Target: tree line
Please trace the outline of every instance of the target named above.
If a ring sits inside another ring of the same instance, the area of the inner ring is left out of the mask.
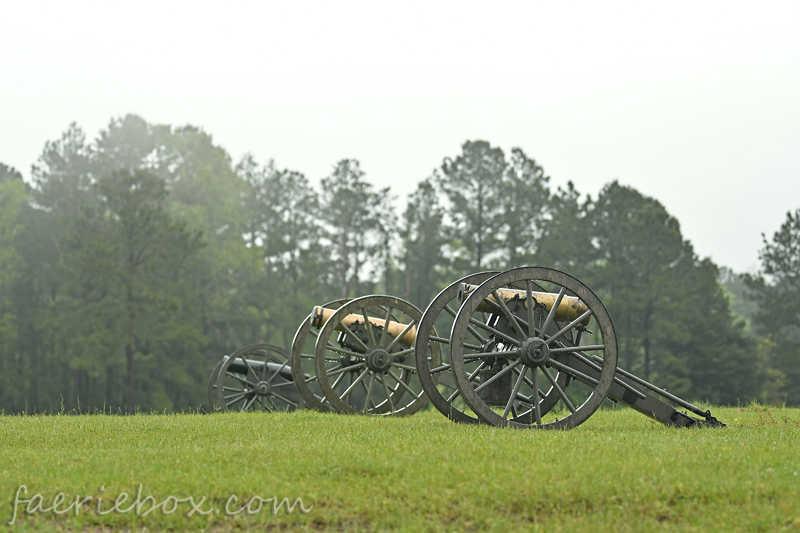
[[[356,159],[341,159],[315,188],[304,174],[247,155],[236,162],[200,128],[149,124],[139,116],[116,117],[93,141],[74,123],[58,139],[46,143],[26,183],[15,169],[0,164],[0,408],[5,412],[50,412],[59,408],[121,412],[196,408],[202,404],[207,376],[220,357],[248,343],[267,342],[288,348],[297,327],[313,306],[338,298],[381,292],[402,296],[423,309],[442,287],[465,274],[534,264],[557,268],[580,278],[598,294],[611,312],[620,342],[620,365],[681,396],[722,405],[757,400],[800,405],[798,270],[800,263],[800,214],[794,214],[762,251],[763,271],[759,276],[738,276],[697,255],[676,221],[659,202],[615,181],[606,185],[595,198],[581,194],[573,184],[553,189],[541,165],[518,147],[507,153],[485,141],[469,141],[422,180],[396,212],[397,199],[388,188],[374,188]],[[752,307],[746,321],[730,308],[745,299]]]

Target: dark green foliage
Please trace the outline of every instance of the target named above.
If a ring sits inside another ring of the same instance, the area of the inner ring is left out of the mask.
[[[530,158],[519,148],[512,148],[511,158],[504,174],[503,211],[504,226],[503,233],[505,260],[502,265],[506,268],[512,268],[533,264],[539,252],[537,243],[541,241],[544,222],[547,215],[550,201],[550,192],[548,186],[549,177],[545,176],[543,168]]]
[[[751,297],[746,281],[746,276],[736,273],[730,269],[725,267],[720,267],[720,271],[719,280],[724,289],[729,300],[732,312],[743,319],[748,324],[747,329],[752,332],[751,321],[753,314],[757,312],[758,307]]]
[[[753,354],[756,344],[745,335],[742,326],[734,321],[728,302],[717,280],[717,267],[708,260],[699,259],[688,242],[683,240],[678,223],[657,200],[643,196],[633,189],[614,182],[605,187],[591,207],[587,220],[592,223],[591,236],[599,255],[588,275],[594,288],[601,296],[613,318],[620,347],[620,366],[662,386],[679,395],[725,404],[752,399],[757,395],[757,364]]]
[[[447,213],[451,225],[449,246],[454,273],[459,276],[487,269],[494,262],[503,262],[498,253],[502,248],[501,234],[503,226],[504,204],[506,198],[503,178],[507,165],[503,151],[485,141],[467,141],[462,147],[462,153],[454,159],[445,158],[439,172],[435,176],[436,183],[449,203]]]
[[[404,224],[401,233],[403,241],[403,285],[401,294],[416,306],[424,309],[448,280],[442,271],[447,262],[443,252],[447,241],[443,226],[444,212],[432,183],[428,180],[424,180],[418,186],[416,191],[409,197],[403,219]]]
[[[590,197],[582,201],[580,193],[576,189],[570,181],[565,189],[560,187],[550,198],[545,217],[541,224],[536,251],[532,262],[536,264],[558,269],[591,282],[589,275],[592,266],[598,258],[598,252],[593,244],[592,223],[588,218],[592,203]]]
[[[365,280],[365,267],[370,257],[380,257],[389,246],[396,216],[390,209],[389,189],[375,191],[370,183],[363,179],[364,175],[357,160],[343,159],[336,164],[331,174],[321,181],[320,217],[325,224],[326,237],[330,244],[331,257],[330,264],[333,284],[339,288],[338,297],[353,297],[372,292],[371,284]]]
[[[800,404],[800,210],[787,214],[786,220],[769,242],[764,236],[764,246],[760,253],[763,269],[758,275],[745,277],[745,281],[758,308],[752,318],[757,332],[765,337],[761,353],[767,376],[767,385],[764,392],[764,400],[770,403],[784,403],[795,406]]]
[[[20,236],[24,222],[23,215],[26,206],[27,192],[21,175],[13,168],[0,164],[0,355],[0,405],[12,405],[18,408],[19,404],[15,401],[14,396],[20,376],[20,365],[23,364],[22,355],[17,348],[19,339],[20,314],[18,292],[24,276],[24,260],[19,253]]]
[[[121,169],[99,179],[95,185],[99,200],[97,204],[68,219],[61,239],[63,276],[68,282],[57,307],[64,324],[63,330],[71,367],[85,370],[91,376],[104,375],[109,369],[122,371],[124,378],[124,402],[129,413],[135,412],[136,405],[173,408],[166,389],[178,390],[192,381],[185,375],[194,361],[172,351],[175,343],[196,339],[192,348],[197,349],[202,341],[201,333],[184,309],[191,309],[195,303],[188,284],[186,262],[200,247],[199,234],[187,231],[184,224],[173,220],[166,207],[167,193],[164,180],[146,171]],[[137,400],[142,393],[146,395],[144,401]]]

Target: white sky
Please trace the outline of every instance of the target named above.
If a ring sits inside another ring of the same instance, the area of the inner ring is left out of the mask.
[[[58,138],[71,121],[77,121],[92,139],[113,117],[136,112],[152,123],[200,125],[236,159],[249,150],[262,162],[273,157],[279,166],[299,170],[317,182],[339,158],[357,158],[375,186],[390,186],[402,198],[467,139],[484,139],[507,150],[518,145],[541,164],[557,186],[572,180],[580,192],[593,194],[614,178],[660,200],[677,219],[699,254],[738,271],[757,269],[762,233],[772,236],[790,211],[800,207],[800,2],[781,2],[327,2],[27,2],[0,0],[0,161],[18,168],[27,177],[46,140]]]

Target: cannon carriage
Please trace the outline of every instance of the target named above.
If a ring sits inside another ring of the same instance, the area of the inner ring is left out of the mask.
[[[617,341],[611,318],[599,298],[584,283],[560,271],[542,267],[525,267],[502,272],[483,272],[464,277],[440,291],[423,313],[409,303],[391,296],[368,296],[352,300],[340,300],[316,307],[297,330],[290,355],[268,350],[254,363],[238,352],[220,362],[209,383],[209,400],[215,410],[225,410],[235,398],[241,411],[260,406],[290,409],[307,407],[361,415],[402,416],[418,412],[428,401],[451,421],[519,428],[570,429],[586,421],[606,399],[626,405],[662,423],[678,427],[722,425],[710,413],[617,367]],[[283,393],[294,387],[295,397]]]

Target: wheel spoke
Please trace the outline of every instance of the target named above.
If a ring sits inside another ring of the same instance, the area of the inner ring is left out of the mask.
[[[344,400],[346,398],[351,394],[353,390],[361,381],[365,377],[368,372],[370,372],[369,368],[365,368],[363,372],[353,381],[352,380],[348,387],[340,397]]]
[[[556,299],[543,325],[540,330],[540,334],[543,336],[550,324],[554,319],[558,308],[566,292],[566,287],[562,286]]]
[[[518,393],[528,367],[523,364],[523,368],[516,381],[509,400],[506,405],[502,418],[506,419],[511,409]],[[514,414],[515,419],[517,414]]]
[[[249,387],[255,386],[253,385],[255,384],[249,381],[249,380],[229,371],[226,371],[226,375],[236,380]]]
[[[429,337],[429,340],[443,344],[448,344],[449,346],[449,339],[432,335],[432,336]]]
[[[525,384],[526,384],[531,387],[535,386],[534,385],[534,384],[529,378],[525,377],[524,380]],[[542,390],[538,390],[538,393],[543,396],[546,394]],[[514,372],[518,375],[520,374],[519,370],[514,368]],[[534,368],[533,370],[532,368],[532,374],[536,372],[533,372]]]
[[[505,302],[500,296],[495,289],[492,294],[505,317],[511,324],[513,328],[520,337],[521,339],[525,339],[526,335],[523,331],[516,317],[511,312],[507,306]]]
[[[361,313],[365,321],[365,329],[366,329],[370,345],[372,346],[376,346],[376,342],[372,328],[372,324],[367,316],[367,312],[365,308],[361,308]]]
[[[388,307],[387,312],[384,323],[383,329],[381,333],[381,337],[379,343],[379,348],[384,346],[385,339],[388,332],[388,327],[392,313],[394,309],[393,307]]]
[[[272,395],[286,403],[292,406],[297,407],[299,407],[297,403],[279,394],[272,392],[271,393]]]
[[[365,352],[369,352],[369,347],[362,341],[360,337],[355,334],[343,321],[339,321],[339,325],[342,329],[344,331],[354,339],[361,347]]]
[[[483,337],[470,325],[467,326],[468,331],[474,335],[482,344],[488,340]],[[457,313],[447,304],[444,309],[454,318],[456,317]],[[447,342],[449,345],[449,340]]]
[[[261,374],[259,380],[263,381],[268,368],[267,364],[268,358],[268,354],[265,350],[264,355],[264,363],[262,368],[261,369]]]
[[[529,336],[535,336],[534,318],[533,299],[532,295],[533,289],[531,280],[526,280],[526,304],[528,320],[528,332]]]
[[[386,351],[390,351],[416,324],[416,319],[412,319],[409,324],[407,324],[400,334],[395,337],[392,341],[385,349]]]
[[[470,323],[474,324],[491,333],[496,336],[509,342],[517,346],[521,346],[521,342],[518,340],[501,332],[498,330],[478,320],[473,317],[470,317]]]
[[[330,368],[326,369],[326,375],[330,375],[330,371],[331,372],[338,370],[342,368],[342,364],[338,364]],[[315,375],[305,382],[309,383],[317,379],[317,376]]]
[[[424,391],[418,393],[410,388],[406,383],[399,378],[392,372],[388,370],[388,374],[391,375],[394,380],[402,387],[411,394],[414,399],[418,399],[423,395]]]
[[[468,382],[472,382],[478,374],[481,369],[488,364],[483,360],[478,367],[468,376]],[[450,403],[456,398],[460,395],[460,389],[457,389],[451,396],[447,398],[447,403]]]
[[[249,360],[244,356],[240,356],[240,357],[244,362],[248,370],[255,377],[253,378],[257,378],[258,374],[254,371],[250,364]]]
[[[440,366],[430,370],[429,373],[432,374],[440,373],[441,372],[447,370],[451,368],[451,364],[447,364]]]
[[[365,366],[366,362],[361,362],[345,367],[340,368],[334,371],[326,372],[326,375],[329,376],[339,374]]]
[[[235,400],[226,402],[227,407],[230,409],[234,404],[238,403],[238,402],[246,399],[246,395],[241,395]]]
[[[573,368],[558,361],[554,360],[550,360],[549,363],[555,368],[566,373],[571,375],[577,379],[586,383],[596,386],[600,383],[596,378],[587,375]]]
[[[411,347],[392,354],[391,355],[393,359],[405,356],[410,354],[414,352],[416,348],[412,347]]]
[[[267,402],[271,405],[273,410],[276,411],[280,411],[268,395],[265,398]]]
[[[538,383],[538,369],[534,368],[532,369],[533,387],[533,395],[535,415],[537,425],[542,425],[540,401]]]
[[[235,403],[254,391],[250,390],[246,390],[248,391],[243,391],[237,394],[227,395],[229,396],[224,396],[223,399],[227,401],[225,402],[229,404]],[[229,400],[233,398],[237,398],[236,400],[230,401]]]
[[[507,373],[512,371],[514,367],[515,367],[521,363],[521,360],[516,360],[510,364],[506,367],[502,369],[496,374],[475,388],[475,392],[479,392],[492,383]]]
[[[572,413],[575,413],[576,409],[561,387],[559,385],[555,379],[546,367],[542,366],[541,369],[544,373],[561,398],[567,406]]]
[[[287,360],[283,362],[283,363],[277,371],[273,373],[273,375],[268,379],[266,383],[268,384],[279,374],[282,369],[286,367],[289,362],[288,359]]]
[[[363,379],[361,383],[360,383],[362,390],[364,390],[365,394],[367,391],[367,387]],[[377,407],[375,404],[374,400],[371,398],[369,403],[372,405],[373,409],[377,409]]]
[[[379,377],[379,379],[381,382],[389,404],[392,415],[396,414],[395,413],[395,409],[391,393],[390,395],[389,389],[387,385],[386,380]]]
[[[375,375],[373,372],[370,377],[369,383],[368,387],[366,391],[366,396],[363,411],[364,414],[366,414],[368,409],[369,404],[372,398],[371,397],[372,392],[375,379]],[[374,402],[373,405],[374,408]]]
[[[250,407],[256,400],[258,396],[257,394],[254,394],[252,398],[242,406],[241,411],[243,412],[247,411]]]
[[[400,363],[392,363],[392,366],[400,368],[407,371],[415,373],[417,369],[416,368],[415,366],[408,365]]]
[[[547,338],[547,343],[550,344],[550,342],[554,341],[561,337],[565,333],[580,323],[593,314],[593,310],[588,310],[576,319],[563,328],[553,335]],[[576,342],[577,345],[577,339]]]
[[[259,396],[258,401],[258,402],[265,411],[269,411],[269,410],[263,400]]]
[[[339,374],[332,385],[331,384],[331,389],[335,391],[336,388],[341,381],[345,376],[347,374],[343,373],[339,373]]]
[[[463,357],[465,362],[486,357],[505,357],[510,356],[519,355],[520,350],[510,350],[506,351],[483,352],[467,354]]]
[[[281,387],[291,386],[295,384],[291,381],[287,381],[285,382],[274,385],[273,385],[269,388],[273,389]]]
[[[590,351],[605,351],[605,345],[600,345],[573,346],[555,348],[551,348],[549,351],[552,353],[572,353]]]

